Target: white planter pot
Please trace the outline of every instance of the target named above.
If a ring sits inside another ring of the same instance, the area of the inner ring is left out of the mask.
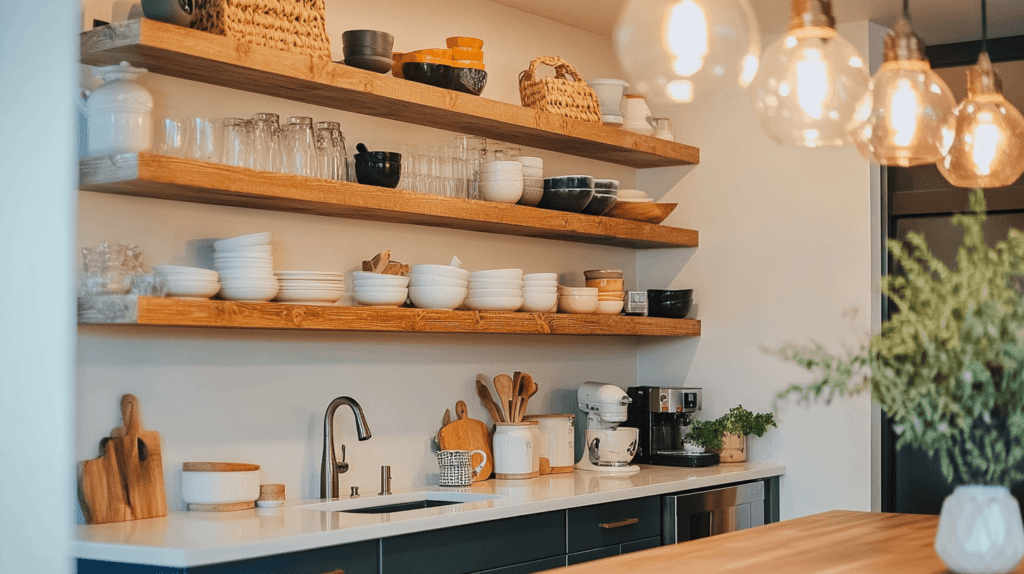
[[[1018,502],[1004,486],[959,486],[943,503],[938,531],[935,542],[935,549],[938,555],[951,570],[959,574],[1003,574],[1012,571],[1024,556],[1024,531]]]

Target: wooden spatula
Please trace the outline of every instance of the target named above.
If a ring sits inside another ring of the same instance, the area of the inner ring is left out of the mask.
[[[513,418],[514,415],[511,409],[512,405],[513,391],[513,380],[508,375],[500,374],[494,378],[494,383],[495,389],[501,401],[502,410],[505,412],[505,420],[508,422],[515,422]]]
[[[491,396],[487,383],[487,376],[478,373],[476,381],[476,388],[478,396],[485,408],[489,413],[494,423],[502,422],[506,422],[504,418],[501,414],[500,409]]]
[[[523,389],[521,395],[521,402],[518,417],[521,422],[525,416],[528,403],[531,397],[535,395],[538,391],[538,384],[533,380],[531,375],[527,374],[523,374],[522,377]]]

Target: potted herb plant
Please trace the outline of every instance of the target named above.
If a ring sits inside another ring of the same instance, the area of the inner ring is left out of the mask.
[[[686,450],[693,450],[697,452],[722,450],[723,446],[723,437],[725,430],[720,420],[704,421],[695,419],[690,426],[688,431],[684,439],[684,444],[693,445]]]
[[[893,420],[898,437],[897,448],[913,446],[939,458],[944,477],[958,488],[944,501],[935,549],[952,571],[993,574],[1011,571],[1024,555],[1024,537],[1019,506],[1007,488],[1024,479],[1024,240],[1024,234],[1012,229],[1006,240],[989,247],[981,230],[985,217],[984,194],[978,189],[971,194],[972,213],[954,216],[954,223],[964,229],[964,242],[957,254],[957,269],[949,268],[931,254],[922,235],[908,234],[909,248],[896,241],[888,242],[891,254],[904,273],[883,278],[881,291],[891,299],[895,311],[869,343],[858,350],[835,356],[820,346],[787,346],[780,355],[816,373],[816,381],[808,386],[795,385],[780,393],[780,398],[796,395],[807,402],[871,390],[872,397]],[[981,536],[986,544],[969,543]]]
[[[769,426],[778,428],[773,413],[763,413],[755,414],[739,405],[732,409],[719,420],[725,433],[723,437],[723,445],[720,455],[720,462],[725,463],[745,462],[747,458],[746,444],[748,435],[762,436],[766,433]]]

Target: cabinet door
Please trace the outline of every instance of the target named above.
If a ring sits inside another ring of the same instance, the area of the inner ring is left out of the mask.
[[[185,570],[185,574],[334,574],[339,571],[349,574],[379,574],[379,541],[373,540],[359,543],[228,563],[189,568]]]
[[[566,566],[566,556],[557,556],[549,558],[522,564],[518,564],[510,566],[478,572],[473,574],[530,574],[558,568],[562,568]]]
[[[556,511],[405,535],[382,540],[382,574],[465,574],[519,564],[564,555],[566,546],[565,511]]]
[[[568,510],[568,553],[574,553],[659,536],[661,532],[661,508],[660,497],[651,497],[614,502],[593,506],[572,509]]]
[[[639,551],[657,547],[661,545],[661,536],[656,536],[636,541],[575,553],[567,555],[567,565],[572,565]]]
[[[76,559],[76,574],[181,574],[181,569],[172,567],[149,566],[145,565],[118,563],[84,559]]]

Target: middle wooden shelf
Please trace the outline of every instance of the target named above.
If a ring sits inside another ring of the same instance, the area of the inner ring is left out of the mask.
[[[85,158],[80,162],[79,185],[81,190],[161,199],[435,227],[624,247],[637,249],[698,247],[698,231],[622,219],[594,216],[476,200],[444,197],[357,184],[262,171],[146,153]]]

